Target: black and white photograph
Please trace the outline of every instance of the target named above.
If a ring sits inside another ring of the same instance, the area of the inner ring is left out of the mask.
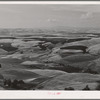
[[[91,4],[37,4],[0,4],[0,90],[31,90],[35,91],[40,90],[52,90],[75,91],[89,91],[100,90],[100,4],[96,5],[96,4],[89,5]]]

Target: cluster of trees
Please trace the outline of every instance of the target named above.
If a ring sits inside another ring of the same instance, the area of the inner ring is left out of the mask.
[[[38,85],[31,83],[33,84],[26,84],[23,80],[19,80],[15,79],[16,80],[11,81],[11,79],[6,79],[5,78],[4,83],[5,88],[7,88],[19,90],[29,90],[31,86],[31,89],[35,90],[35,87]],[[81,90],[86,90],[84,91],[89,90],[87,91],[91,90],[89,86],[87,85]],[[67,87],[65,88],[63,89],[65,90],[76,90],[72,87]],[[96,88],[94,89],[96,90],[100,90],[100,82],[98,82],[98,84]],[[44,86],[40,86],[39,88],[38,86],[38,89],[42,89],[43,87]],[[33,87],[34,87],[34,88],[33,89]]]
[[[4,79],[4,87],[8,89],[19,90],[35,90],[37,85],[39,84],[36,83],[26,83],[22,80],[16,80],[18,79],[13,80],[9,79]],[[38,87],[41,88],[43,87]]]
[[[79,67],[75,67],[68,64],[66,65],[60,63],[59,65],[54,67],[50,67],[49,69],[61,70],[69,73],[77,72],[77,73],[81,72],[84,73],[97,74],[98,74],[98,72],[94,70],[90,69],[92,68],[83,69]]]
[[[87,84],[86,87],[81,90],[86,90],[84,91],[89,90],[87,91],[91,90]],[[94,89],[96,90],[100,90],[100,83],[98,81],[98,84],[96,88]],[[65,88],[64,90],[76,90],[72,87],[67,87],[69,88]]]
[[[87,68],[87,70],[82,71],[85,73],[95,74],[98,74],[98,72],[91,69],[92,68]]]
[[[15,79],[16,80],[11,81],[11,79],[5,79],[4,82],[4,86],[9,88],[20,89],[25,89],[24,85],[25,85],[24,81],[23,80],[19,80]]]
[[[66,65],[66,66],[63,64],[59,64],[59,66],[48,68],[50,69],[61,70],[69,73],[76,72],[81,72],[82,70],[82,69],[78,67],[74,67],[70,65]]]
[[[65,88],[64,90],[76,90],[72,87],[67,87],[69,88]],[[87,84],[86,87],[81,90],[90,90],[89,86]]]

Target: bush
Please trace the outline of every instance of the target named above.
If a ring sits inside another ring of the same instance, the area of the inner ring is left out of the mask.
[[[72,87],[68,87],[68,88],[63,89],[65,90],[74,90],[74,88]]]
[[[68,88],[63,89],[65,90],[74,90],[74,88],[72,87],[68,87]]]

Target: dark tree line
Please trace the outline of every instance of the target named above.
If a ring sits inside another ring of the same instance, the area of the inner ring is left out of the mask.
[[[70,65],[66,65],[66,66],[63,64],[58,64],[61,66],[53,67],[52,67],[48,69],[61,70],[69,73],[76,72],[82,72],[82,69],[77,67],[74,67]]]
[[[5,79],[4,82],[4,86],[9,88],[20,89],[25,89],[23,87],[25,84],[23,80],[19,80],[15,79],[16,80],[11,81],[11,79]]]
[[[88,85],[85,85],[87,86],[82,89],[83,90],[88,91],[86,90],[91,90]],[[72,87],[68,87],[63,90],[76,90]]]

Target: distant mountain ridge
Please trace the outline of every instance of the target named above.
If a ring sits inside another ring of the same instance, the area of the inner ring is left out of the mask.
[[[100,29],[99,28],[95,28],[85,27],[87,28],[79,27],[81,28],[77,27],[72,27],[74,28],[70,27],[58,26],[60,27],[56,27],[42,28],[0,28],[0,35],[7,35],[5,36],[9,35],[7,36],[12,35],[16,35],[19,34],[17,35],[23,34],[21,35],[25,34],[24,35],[26,34],[39,33],[100,33]]]

